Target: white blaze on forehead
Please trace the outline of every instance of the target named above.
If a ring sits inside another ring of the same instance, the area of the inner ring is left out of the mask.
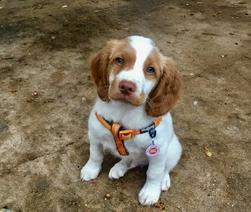
[[[129,39],[131,46],[135,49],[136,53],[136,59],[134,67],[134,69],[141,68],[143,68],[144,63],[147,58],[153,49],[154,44],[152,40],[148,38],[146,38],[142,36],[130,36]]]
[[[137,83],[138,92],[143,92],[145,95],[145,99],[149,93],[154,85],[153,81],[149,80],[146,79],[144,75],[144,64],[146,60],[154,48],[154,43],[151,39],[143,37],[144,36],[131,36],[129,37],[130,45],[135,49],[136,53],[136,58],[134,66],[132,71],[128,72],[134,75],[135,78],[135,75],[137,80],[135,80]]]

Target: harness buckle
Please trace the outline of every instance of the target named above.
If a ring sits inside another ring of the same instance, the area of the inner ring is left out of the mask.
[[[119,136],[120,140],[125,140],[132,139],[134,137],[133,130],[120,130],[119,132]]]

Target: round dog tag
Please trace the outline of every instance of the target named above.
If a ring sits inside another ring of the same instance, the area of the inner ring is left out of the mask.
[[[155,145],[156,144],[152,144],[148,146],[145,152],[147,156],[151,157],[155,156],[159,154],[160,150],[159,146]]]

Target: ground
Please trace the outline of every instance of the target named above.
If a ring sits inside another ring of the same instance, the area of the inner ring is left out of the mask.
[[[251,211],[251,132],[251,70],[251,3],[247,0],[197,1],[185,0],[109,0],[105,1],[91,0],[60,0],[56,1],[42,0],[0,0],[0,170],[0,208],[8,208],[14,211],[160,211],[155,207],[143,207],[138,203],[137,195],[144,182],[146,169],[140,168],[132,170],[122,179],[115,181],[108,180],[108,171],[117,160],[107,154],[102,172],[97,179],[91,182],[81,182],[80,177],[80,169],[87,160],[89,153],[87,139],[87,121],[89,112],[95,100],[96,93],[94,85],[90,77],[88,62],[89,55],[102,47],[107,40],[137,34],[149,36],[160,46],[163,53],[174,58],[183,77],[183,90],[181,98],[172,112],[176,132],[180,139],[183,147],[183,154],[180,162],[171,175],[172,185],[169,191],[162,194],[161,199],[166,211]]]

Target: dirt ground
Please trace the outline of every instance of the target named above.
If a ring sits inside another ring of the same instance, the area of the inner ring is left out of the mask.
[[[161,200],[165,206],[165,211],[214,211],[251,211],[251,135],[250,131],[251,123],[251,2],[247,0],[224,0],[220,1],[202,0],[195,1],[173,0],[109,0],[105,1],[91,0],[11,0],[0,0],[0,208],[7,208],[14,211],[160,211],[159,208],[139,206],[137,194],[144,182],[146,169],[138,168],[131,171],[123,178],[117,181],[108,180],[108,171],[117,160],[107,154],[101,175],[93,182],[81,182],[79,176],[82,165],[87,161],[89,153],[87,138],[87,123],[88,115],[96,95],[88,67],[88,56],[103,46],[106,41],[112,38],[120,38],[134,34],[144,35],[152,38],[166,55],[172,56],[177,63],[183,77],[183,95],[175,108],[172,112],[176,131],[182,143],[184,151],[181,161],[172,173],[172,187],[168,192],[162,193]]]

